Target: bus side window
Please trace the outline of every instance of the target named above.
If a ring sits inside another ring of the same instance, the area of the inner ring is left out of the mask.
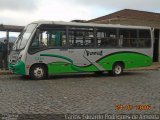
[[[118,29],[110,28],[97,28],[97,35],[96,33],[97,37],[97,45],[98,47],[107,48],[114,48],[118,46],[117,33],[116,29],[117,30]]]
[[[48,38],[46,32],[47,34],[47,31],[43,31],[39,36],[39,38],[40,44],[39,42],[40,47],[47,47],[47,40]]]
[[[69,43],[70,47],[76,47],[81,48],[88,47],[92,47],[96,44],[95,43],[93,28],[91,27],[80,27],[74,26],[76,27],[70,27],[69,32]]]
[[[151,47],[151,38],[150,31],[148,30],[144,30],[140,29],[142,30],[130,29],[120,29],[119,36],[119,47],[134,48],[144,48]],[[124,42],[121,42],[122,41]]]
[[[65,32],[61,31],[43,31],[42,38],[41,39],[41,43],[47,47],[59,47],[64,46],[66,41],[66,37]]]
[[[38,34],[34,37],[32,42],[31,47],[32,48],[37,49],[35,48],[39,49],[43,47],[47,47],[45,43],[47,42],[45,42],[46,40],[44,36],[46,35],[42,32],[38,32],[40,33]]]
[[[145,48],[146,47],[151,47],[151,38],[150,31],[148,30],[139,30],[139,47]]]
[[[138,47],[138,44],[137,31],[136,29],[120,29],[119,34],[119,47],[124,47],[128,48],[129,47],[134,48]]]
[[[66,34],[65,30],[56,30],[52,29],[54,30],[42,30],[38,32],[33,39],[32,43],[31,44],[31,51],[44,49],[58,47],[62,47],[66,45]]]
[[[51,47],[61,47],[66,45],[66,32],[64,31],[50,31],[48,35],[48,39],[49,37],[48,42],[48,46]]]

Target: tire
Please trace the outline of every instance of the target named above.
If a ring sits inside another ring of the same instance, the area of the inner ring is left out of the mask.
[[[114,63],[111,71],[108,72],[113,76],[118,76],[122,74],[123,73],[124,65],[122,63],[119,62],[115,63]]]
[[[48,76],[47,68],[43,65],[38,64],[33,66],[32,66],[30,70],[30,75],[31,79],[38,80],[46,79]]]

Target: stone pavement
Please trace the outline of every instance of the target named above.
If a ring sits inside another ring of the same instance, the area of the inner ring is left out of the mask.
[[[21,76],[17,75],[0,75],[0,114],[5,114],[9,113],[14,114],[65,114],[69,113],[78,114],[84,114],[86,113],[91,114],[95,113],[100,114],[104,113],[109,114],[160,114],[160,70],[155,70],[145,71],[130,71],[124,72],[123,76],[115,77],[109,76],[107,73],[102,75],[86,74],[68,75],[58,75],[50,76],[50,78],[45,80],[31,80]],[[149,105],[149,108],[145,107]]]
[[[160,62],[154,62],[152,66],[146,67],[137,68],[129,69],[126,71],[131,71],[144,70],[156,70],[160,69]],[[0,71],[0,75],[7,75],[12,74],[12,72],[8,70],[9,71],[1,70]]]

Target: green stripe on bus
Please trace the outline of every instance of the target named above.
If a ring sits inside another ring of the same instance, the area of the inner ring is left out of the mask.
[[[49,63],[48,65],[49,73],[64,73],[71,72],[69,73],[76,72],[85,72],[94,71],[98,71],[98,69],[94,66],[92,65],[85,67],[86,66],[82,67],[78,67],[70,63],[64,62],[52,62],[54,63]]]
[[[142,54],[131,52],[117,52],[110,54],[103,57],[98,60],[97,59],[97,63],[101,66],[106,70],[112,70],[112,67],[115,62],[119,62],[120,61],[124,63],[125,67],[125,69],[131,68],[140,67],[150,66],[152,63],[152,58],[148,56]],[[49,69],[49,73],[57,73],[74,72],[85,72],[98,71],[98,70],[95,66],[91,64],[87,66],[77,66],[73,64],[73,60],[64,56],[57,55],[51,54],[42,54],[39,56],[43,56],[54,57],[61,58],[68,61],[70,63],[59,61],[51,63],[48,64]]]
[[[84,66],[77,66],[73,64],[73,60],[70,59],[66,57],[58,55],[52,54],[40,54],[40,56],[44,56],[51,57],[61,58],[68,61],[69,63],[70,61],[70,64],[63,62],[56,62],[48,64],[49,69],[49,73],[52,72],[57,73],[61,72],[62,73],[66,71],[67,72],[83,72],[94,71],[98,71],[98,70],[94,65]]]
[[[125,67],[125,69],[133,68],[137,67],[141,67],[150,66],[152,63],[152,58],[148,56],[141,54],[136,53],[124,52],[125,53],[121,52],[121,54],[119,51],[119,53],[108,55],[99,61],[98,60],[99,65],[103,66],[106,70],[112,70],[112,67],[114,63],[120,61],[124,63]]]

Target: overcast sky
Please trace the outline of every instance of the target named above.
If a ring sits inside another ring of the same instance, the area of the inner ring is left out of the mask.
[[[130,9],[135,9],[154,12],[160,12],[160,1],[158,0],[107,0],[0,0],[0,24],[24,25],[26,25],[33,21],[42,20],[63,21],[69,21],[75,19],[80,19],[87,20],[111,13],[119,10],[127,8]]]

